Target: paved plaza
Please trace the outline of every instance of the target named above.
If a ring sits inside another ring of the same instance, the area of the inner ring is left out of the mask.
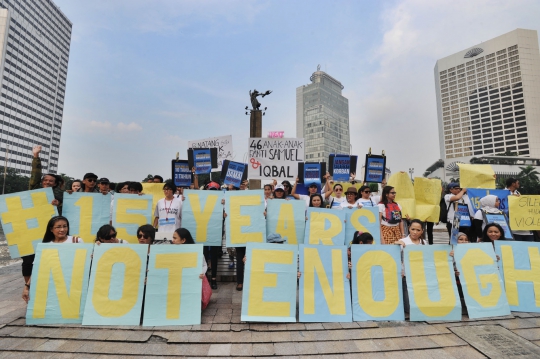
[[[261,323],[243,323],[240,319],[242,293],[235,290],[235,284],[231,282],[220,283],[218,290],[214,291],[211,302],[203,313],[201,325],[174,327],[145,327],[139,326],[105,327],[73,325],[25,326],[25,315],[26,305],[21,298],[23,286],[19,262],[0,268],[0,358],[124,358],[165,357],[312,357],[335,358],[462,358],[466,359],[483,358],[540,358],[540,313],[514,313],[510,316],[479,320],[469,320],[466,315],[461,322],[363,322],[341,323],[297,323],[283,324]],[[443,243],[447,238],[443,232],[436,232],[436,242]]]

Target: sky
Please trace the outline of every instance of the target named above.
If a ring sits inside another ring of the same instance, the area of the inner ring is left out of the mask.
[[[437,60],[518,28],[540,30],[540,0],[461,0],[329,1],[117,0],[53,0],[73,23],[58,171],[79,179],[89,171],[113,181],[140,181],[151,173],[171,178],[170,163],[178,151],[181,158],[187,158],[187,141],[216,136],[233,135],[235,161],[242,161],[248,149],[249,121],[244,109],[249,104],[249,90],[274,91],[260,102],[268,108],[263,119],[263,137],[269,131],[285,131],[285,137],[302,137],[296,135],[296,88],[310,83],[309,78],[318,66],[344,85],[343,95],[348,98],[352,152],[362,159],[370,147],[375,155],[385,151],[391,172],[414,170],[414,176],[421,176],[427,167],[440,158],[438,138],[434,69]]]

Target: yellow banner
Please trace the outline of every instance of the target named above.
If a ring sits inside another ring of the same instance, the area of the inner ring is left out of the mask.
[[[540,230],[540,195],[530,195],[512,196],[508,196],[509,208],[510,229],[514,230]]]
[[[150,223],[153,223],[154,218],[153,213],[154,215],[154,209],[156,208],[157,202],[161,199],[165,197],[163,190],[164,183],[141,183],[143,187],[143,189],[142,193],[146,195],[150,195],[153,197],[152,210],[152,222]]]
[[[414,181],[414,190],[416,202],[416,218],[422,221],[435,222],[439,222],[440,208],[439,204],[441,199],[442,185],[441,180],[421,177],[416,177]]]
[[[408,174],[404,170],[396,173],[392,174],[388,181],[388,185],[394,187],[396,192],[396,196],[395,200],[402,208],[402,215],[404,219],[408,215],[411,219],[416,217],[416,203],[415,196],[414,187]]]
[[[460,176],[460,186],[463,188],[477,188],[494,189],[496,188],[495,183],[496,176],[494,171],[491,165],[463,164],[458,163]]]

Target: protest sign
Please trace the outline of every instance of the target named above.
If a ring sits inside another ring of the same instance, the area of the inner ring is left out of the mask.
[[[514,230],[540,230],[540,195],[521,195],[520,197],[514,196],[509,196],[508,199],[510,211],[510,227]]]
[[[45,188],[36,190],[14,193],[0,196],[0,217],[3,230],[6,237],[8,248],[12,259],[30,255],[35,253],[35,248],[42,240],[49,220],[54,216],[58,215],[57,208],[50,203],[55,199],[51,188]]]
[[[247,164],[224,160],[221,175],[221,179],[224,184],[228,185],[232,185],[237,188],[239,188],[241,183],[247,179]]]
[[[123,239],[131,243],[138,243],[137,234],[137,230],[139,226],[152,223],[152,216],[155,206],[153,208],[153,196],[147,195],[121,194],[117,193],[114,197],[113,206],[113,215],[112,222],[117,231],[118,238]]]
[[[354,321],[383,320],[405,320],[404,316],[402,292],[401,265],[401,255],[399,246],[367,245],[351,245],[352,274],[352,308]]]
[[[189,164],[188,160],[172,160],[172,178],[175,186],[180,187],[190,187],[192,180],[192,173]]]
[[[345,211],[339,211],[323,208],[315,208],[311,207],[307,209],[307,218],[305,232],[304,243],[312,245],[340,246],[345,244],[345,223],[346,215]]]
[[[349,245],[353,238],[355,231],[358,231],[370,233],[374,239],[374,244],[381,244],[380,231],[380,224],[379,211],[378,207],[364,207],[360,209],[343,209],[346,215],[345,232],[345,243],[343,244]]]
[[[389,179],[387,185],[395,188],[396,194],[395,201],[401,206],[402,210],[402,218],[406,218],[407,214],[411,218],[416,218],[416,204],[414,188],[410,178],[406,172],[401,171],[391,175]]]
[[[334,181],[349,181],[351,173],[356,173],[357,161],[357,156],[344,155],[336,154],[330,154],[329,159],[329,172],[332,176]]]
[[[209,174],[213,168],[218,168],[217,157],[217,148],[201,148],[197,149],[189,148],[188,151],[188,162],[189,168],[195,167],[195,174]]]
[[[93,193],[75,192],[71,194],[66,193],[64,196],[63,207],[63,215],[69,220],[70,234],[80,237],[87,242],[92,242],[95,238],[97,232],[102,225],[109,224],[111,217],[111,194]]]
[[[297,245],[248,243],[246,247],[246,255],[245,272],[242,302],[241,321],[282,322],[296,322],[296,293],[297,271]]]
[[[460,231],[461,215],[457,210],[454,214],[454,218],[451,224],[453,224],[452,225],[450,233],[450,244],[452,245],[456,245],[458,241],[458,236]]]
[[[305,219],[305,203],[302,201],[275,199],[267,200],[266,231],[266,237],[271,234],[280,234],[287,244],[304,244],[304,234],[306,222]]]
[[[526,312],[540,312],[540,243],[534,242],[506,241],[494,241],[495,251],[501,259],[500,272],[503,278],[507,300],[511,311]]]
[[[409,245],[404,248],[404,261],[410,308],[410,321],[457,320],[461,320],[461,306],[459,295],[457,291],[452,259],[449,255],[452,246],[446,245]]]
[[[416,205],[415,208],[415,218],[419,219],[424,222],[439,222],[440,208],[440,204],[442,189],[442,184],[440,179],[432,179],[421,177],[415,177],[414,182],[414,193]]]
[[[352,317],[349,280],[345,277],[348,273],[348,264],[346,246],[319,246],[299,245],[300,264],[299,313],[299,321],[304,322],[352,322]]]
[[[39,243],[37,247],[32,272],[32,278],[29,296],[30,300],[27,307],[26,318],[26,325],[82,323],[87,294],[87,290],[93,244],[65,244]]]
[[[459,168],[460,184],[462,188],[480,188],[495,189],[495,173],[491,165],[468,164],[458,163]]]
[[[512,240],[514,239],[507,221],[507,217],[502,213],[492,213],[482,212],[485,224],[491,223],[495,223],[500,225],[503,229],[504,233],[504,238],[508,240]]]
[[[370,153],[366,154],[365,165],[364,180],[363,182],[381,183],[385,177],[386,161],[386,156],[373,155]]]
[[[317,187],[321,187],[323,178],[326,173],[326,164],[323,162],[319,163],[311,162],[305,162],[307,163],[299,162],[298,165],[298,171],[299,183],[303,183],[307,187],[313,184],[317,185]]]
[[[297,164],[304,161],[304,138],[250,138],[248,145],[249,150],[248,177],[251,179],[265,179],[270,180],[274,179],[294,181],[298,175]]]
[[[469,318],[473,319],[498,316],[510,315],[510,310],[499,272],[497,266],[497,260],[491,243],[475,243],[471,244],[459,244],[454,247],[454,257],[457,268],[460,274],[459,276]]]
[[[183,227],[189,230],[196,243],[201,243],[207,246],[222,246],[222,230],[223,208],[221,202],[223,195],[221,191],[184,190],[185,200],[182,211],[182,223]]]
[[[222,164],[224,160],[230,160],[234,159],[232,139],[231,134],[226,136],[222,136],[207,138],[205,139],[188,141],[188,147],[193,149],[204,148],[215,148],[217,157],[217,170],[220,171],[222,170]]]
[[[148,250],[148,245],[114,244],[103,244],[94,248],[93,261],[88,290],[88,297],[86,301],[83,320],[83,325],[139,325],[140,321]]]
[[[149,256],[144,309],[143,326],[188,325],[201,324],[201,307],[202,279],[198,276],[202,275],[203,244],[184,244],[182,245],[173,245],[151,246]]]
[[[470,202],[472,206],[472,216],[482,207],[480,203],[480,199],[488,195],[494,195],[498,197],[500,201],[499,209],[508,215],[509,209],[508,198],[510,195],[510,191],[505,189],[497,189],[475,188],[467,188],[467,194],[469,198]]]
[[[226,220],[226,233],[227,247],[243,247],[249,242],[266,243],[266,224],[264,215],[265,207],[264,194],[263,190],[251,190],[247,191],[229,191],[225,193],[225,211],[227,215]]]
[[[143,187],[143,191],[142,192],[143,194],[152,196],[152,222],[147,222],[149,223],[153,223],[154,217],[154,212],[157,204],[159,200],[165,197],[164,191],[163,190],[164,184],[162,183],[141,183]]]

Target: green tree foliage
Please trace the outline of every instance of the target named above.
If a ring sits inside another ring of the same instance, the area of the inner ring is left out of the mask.
[[[4,185],[4,176],[1,172],[0,181],[0,187],[4,189],[4,194],[7,194],[16,192],[27,191],[29,188],[29,177],[24,176],[18,173],[15,169],[11,168],[7,168],[5,180],[5,188]]]
[[[371,192],[378,192],[379,190],[379,184],[377,183],[368,183],[369,189],[370,187]]]
[[[148,182],[148,181],[153,179],[154,175],[150,174],[149,174],[140,182]]]
[[[525,167],[519,167],[521,171],[517,177],[520,182],[520,187],[519,191],[523,194],[540,194],[540,184],[539,177],[540,173],[532,166],[527,166]]]

